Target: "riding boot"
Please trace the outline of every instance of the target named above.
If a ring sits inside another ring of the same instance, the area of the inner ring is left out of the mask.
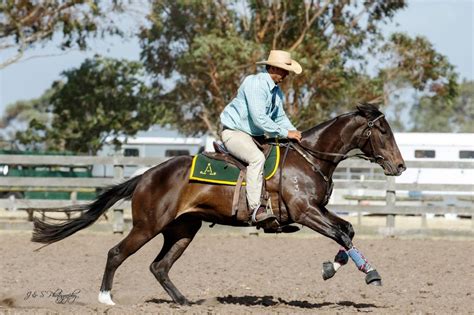
[[[273,228],[279,224],[275,215],[271,213],[268,213],[265,206],[260,206],[259,208],[254,210],[252,216],[252,223],[256,225],[257,225],[257,227],[269,228]]]

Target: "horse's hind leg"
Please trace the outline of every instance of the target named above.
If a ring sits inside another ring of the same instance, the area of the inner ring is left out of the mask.
[[[113,279],[116,270],[123,262],[127,258],[138,250],[151,239],[159,233],[151,233],[150,230],[138,225],[133,227],[128,235],[118,244],[109,250],[107,260],[106,266],[98,299],[102,303],[110,305],[115,305],[111,298],[110,292],[112,288]]]
[[[202,224],[201,220],[193,218],[186,218],[182,217],[172,223],[163,231],[164,239],[164,244],[159,254],[150,266],[150,270],[165,290],[176,303],[181,304],[189,304],[186,298],[182,295],[169,278],[168,273],[174,263],[182,254],[191,242]]]

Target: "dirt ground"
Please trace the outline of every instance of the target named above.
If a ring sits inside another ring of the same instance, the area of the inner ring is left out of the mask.
[[[110,314],[165,314],[169,313],[216,314],[342,314],[361,312],[379,314],[474,314],[474,240],[432,240],[387,238],[355,239],[355,244],[383,276],[383,287],[366,286],[363,275],[352,262],[341,268],[333,279],[322,281],[321,264],[335,255],[339,246],[329,239],[306,233],[287,235],[251,235],[238,229],[231,233],[227,230],[209,230],[206,226],[171,270],[170,277],[183,294],[194,303],[190,306],[179,306],[174,304],[149,271],[148,266],[161,248],[162,237],[158,236],[125,262],[117,271],[112,293],[116,306],[110,307],[98,303],[97,296],[108,250],[121,240],[124,236],[101,233],[81,232],[63,241],[45,248],[38,252],[33,251],[39,245],[29,242],[30,232],[0,232],[0,313],[13,314],[71,314],[105,313]]]

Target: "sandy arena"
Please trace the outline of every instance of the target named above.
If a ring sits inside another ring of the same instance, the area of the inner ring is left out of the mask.
[[[32,251],[40,246],[29,241],[30,232],[0,232],[0,313],[13,314],[21,313],[36,314],[83,314],[96,313],[119,314],[159,313],[226,314],[342,314],[362,312],[380,314],[474,314],[474,242],[470,240],[403,240],[395,238],[361,239],[356,237],[355,243],[374,265],[383,277],[383,287],[366,286],[363,275],[352,262],[342,268],[333,279],[324,282],[321,277],[321,263],[334,257],[339,245],[328,239],[307,233],[298,233],[291,235],[249,235],[238,230],[211,230],[205,226],[188,249],[171,270],[170,277],[183,294],[195,304],[188,307],[174,304],[149,271],[148,266],[161,248],[162,237],[158,236],[125,262],[116,273],[112,294],[117,306],[109,307],[98,303],[97,296],[108,250],[124,237],[119,235],[82,232],[38,252]],[[50,295],[49,291],[56,291],[55,297]]]

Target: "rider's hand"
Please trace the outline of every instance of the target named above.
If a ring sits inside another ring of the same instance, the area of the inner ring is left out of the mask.
[[[299,141],[297,142],[301,142],[301,132],[297,130],[290,130],[289,129],[287,138],[289,139],[293,139]]]

